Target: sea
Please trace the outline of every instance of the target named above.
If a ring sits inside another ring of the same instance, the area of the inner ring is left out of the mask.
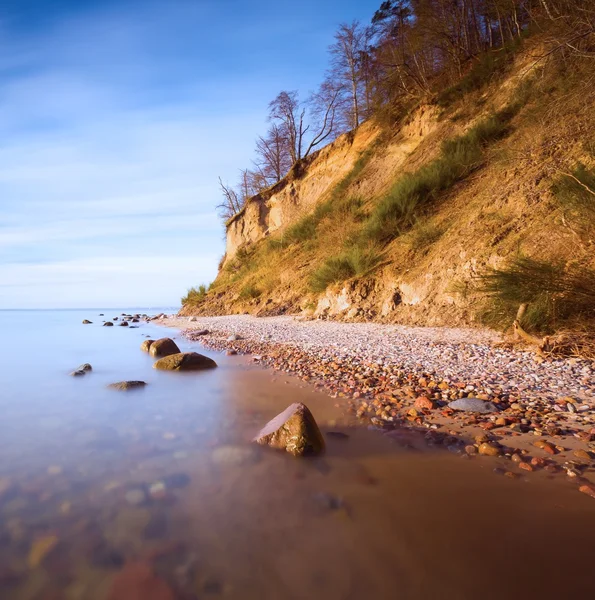
[[[562,478],[537,472],[504,478],[508,463],[426,448],[421,432],[383,432],[361,424],[346,410],[343,398],[332,398],[313,386],[283,373],[267,370],[247,356],[228,356],[184,339],[179,331],[141,320],[118,327],[123,314],[155,314],[172,308],[126,308],[112,309],[0,311],[0,592],[1,600],[190,600],[210,598],[274,600],[291,599],[490,599],[586,597],[593,589],[595,502]],[[324,456],[300,459],[251,442],[260,428],[294,401],[310,407],[325,437],[327,446]],[[190,373],[155,371],[153,358],[140,350],[142,340],[172,337],[183,351],[198,351],[216,360],[217,369]],[[118,392],[107,385],[128,379],[147,382],[143,389]],[[93,368],[82,377],[70,374],[85,362]]]

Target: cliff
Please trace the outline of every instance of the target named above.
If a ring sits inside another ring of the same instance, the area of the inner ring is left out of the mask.
[[[446,102],[440,100],[414,107],[394,126],[371,120],[316,153],[275,186],[248,201],[243,211],[227,222],[227,250],[221,270],[204,298],[184,305],[181,314],[219,314],[247,312],[260,315],[296,313],[308,316],[352,320],[372,320],[424,325],[510,324],[518,307],[517,297],[486,293],[482,278],[526,257],[531,268],[569,268],[578,265],[586,274],[594,271],[595,218],[588,209],[567,204],[559,190],[574,179],[587,190],[581,198],[590,198],[589,178],[595,171],[595,115],[591,108],[595,95],[584,74],[551,68],[534,60],[534,47],[516,56],[506,69],[490,76],[485,83]],[[546,304],[559,300],[542,289]],[[535,320],[552,316],[534,313]]]

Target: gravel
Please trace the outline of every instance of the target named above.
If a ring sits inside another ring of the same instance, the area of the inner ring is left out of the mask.
[[[238,350],[265,353],[267,348],[282,347],[297,349],[319,363],[359,364],[363,367],[373,366],[377,370],[387,369],[458,385],[465,384],[464,393],[470,396],[481,392],[490,396],[508,394],[523,398],[538,398],[552,401],[565,396],[590,402],[595,401],[595,367],[593,361],[574,358],[538,361],[533,353],[493,346],[501,339],[497,334],[488,330],[451,328],[428,328],[368,323],[343,323],[328,321],[310,321],[288,316],[261,318],[243,315],[200,318],[195,322],[179,318],[169,318],[165,324],[185,329],[188,337],[193,338],[192,331],[208,329],[211,335],[198,338],[206,345],[220,349],[231,347]],[[241,346],[230,341],[234,336],[248,343]]]

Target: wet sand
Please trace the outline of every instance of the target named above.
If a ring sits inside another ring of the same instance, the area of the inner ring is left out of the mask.
[[[46,414],[40,424],[16,405],[4,415],[0,475],[0,598],[8,600],[136,600],[219,598],[242,599],[471,598],[558,598],[589,594],[592,589],[592,532],[595,525],[595,500],[577,492],[575,484],[540,470],[510,479],[498,474],[509,468],[509,460],[465,456],[418,443],[419,436],[406,431],[384,432],[368,428],[339,401],[297,378],[263,368],[246,357],[207,352],[221,365],[215,371],[189,374],[155,372],[150,358],[139,351],[141,339],[166,331],[145,324],[135,332],[101,333],[106,347],[134,357],[129,373],[150,383],[144,390],[92,394],[92,390],[114,377],[115,365],[101,374],[101,354],[96,356],[95,376],[71,383],[80,392],[56,414]],[[309,405],[327,440],[327,453],[320,458],[300,459],[249,443],[261,425],[296,400]],[[51,387],[39,395],[51,406]],[[178,339],[184,350],[201,348]]]

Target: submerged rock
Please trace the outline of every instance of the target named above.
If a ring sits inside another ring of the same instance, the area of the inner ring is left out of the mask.
[[[80,369],[76,369],[70,373],[70,376],[77,377],[84,376],[86,373],[86,371]]]
[[[484,413],[496,412],[499,410],[493,403],[476,398],[462,398],[449,403],[447,407],[456,410],[471,412]]]
[[[148,564],[130,562],[124,566],[122,570],[115,576],[108,596],[108,600],[174,600],[174,593],[165,581],[156,575]]]
[[[155,340],[151,339],[147,339],[142,342],[140,348],[142,351],[149,352],[150,350],[151,345],[153,344]]]
[[[149,352],[153,357],[164,357],[175,354],[180,353],[180,350],[176,343],[170,338],[162,338],[155,341],[150,345]]]
[[[107,326],[109,327],[113,326],[113,323],[110,321],[108,321],[104,323],[103,326]]]
[[[92,367],[91,364],[87,363],[84,363],[77,368],[77,371],[81,371],[88,372],[92,371]]]
[[[91,324],[93,323],[89,320],[85,319],[82,322],[82,324]]]
[[[318,454],[324,451],[325,445],[324,439],[313,416],[308,407],[301,403],[294,403],[268,423],[253,440],[262,445],[267,445],[274,448],[285,450],[295,456],[312,455]]]
[[[182,353],[171,354],[160,359],[154,363],[153,367],[162,370],[187,371],[200,370],[213,368],[217,366],[216,362],[205,356],[195,352],[186,352]],[[150,347],[152,351],[155,344]]]
[[[110,384],[106,387],[113,389],[121,391],[125,391],[142,388],[147,385],[144,381],[131,380],[129,381],[123,381]]]
[[[126,321],[121,321],[119,326],[126,327],[130,324]]]

